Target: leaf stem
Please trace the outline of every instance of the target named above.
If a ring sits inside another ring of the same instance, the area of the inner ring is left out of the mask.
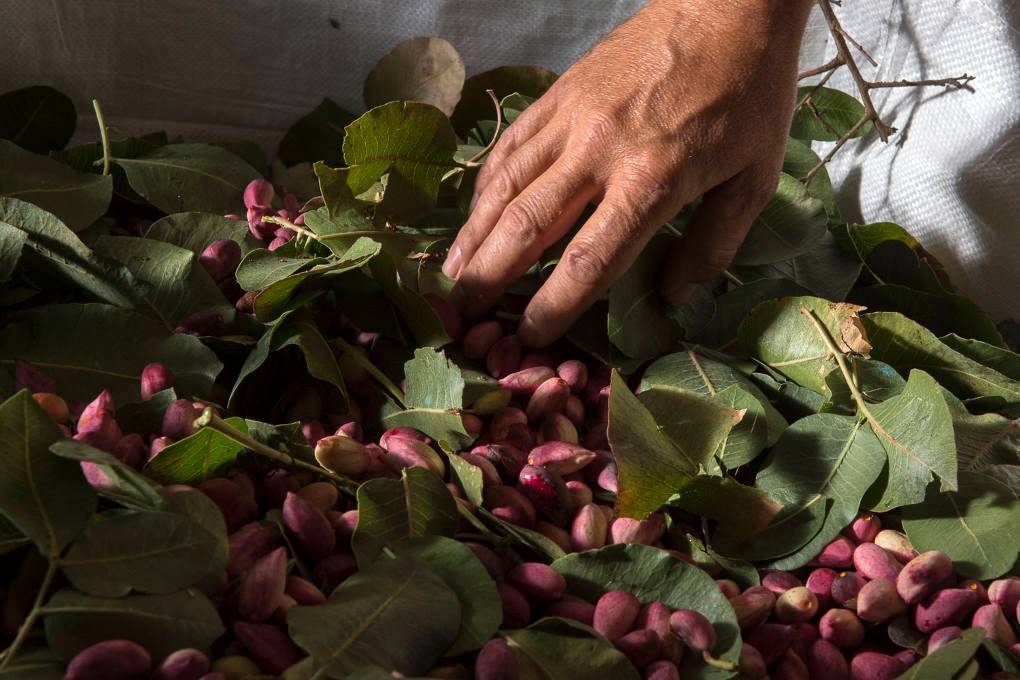
[[[737,286],[741,286],[745,285],[743,281],[736,276],[732,271],[728,269],[724,269],[722,273],[725,278],[732,283]]]
[[[348,477],[334,473],[322,467],[310,464],[291,455],[268,446],[235,429],[217,415],[211,407],[207,407],[199,418],[194,423],[197,428],[207,427],[225,436],[257,454],[279,462],[284,465],[301,468],[322,476],[336,483],[340,488],[353,494],[357,488],[358,484]]]
[[[108,130],[100,105],[97,99],[93,99],[92,102],[100,131],[103,156],[103,167],[102,174],[105,176],[110,174],[110,159],[111,157]]]
[[[395,397],[402,408],[404,408],[405,396],[404,392],[384,373],[370,361],[365,360],[358,348],[348,343],[340,337],[335,337],[332,341],[338,348],[345,352],[350,354],[352,359],[361,366],[381,384]]]
[[[864,398],[847,364],[845,354],[838,347],[829,331],[813,311],[802,307],[799,312],[809,319],[828,349],[835,359],[854,400],[860,411],[869,421],[873,420]]]
[[[5,670],[9,665],[27,638],[36,621],[42,612],[43,601],[48,593],[59,568],[59,562],[57,557],[50,557],[48,567],[30,612],[19,629],[16,638],[4,653],[3,658],[0,662],[0,671]]]
[[[502,115],[502,108],[492,89],[487,89],[486,92],[490,97],[495,105],[496,113],[496,123],[493,135],[487,146],[480,150],[464,163],[465,166],[470,167],[478,164],[477,161],[492,150],[496,143],[501,133],[501,129],[503,120]]]

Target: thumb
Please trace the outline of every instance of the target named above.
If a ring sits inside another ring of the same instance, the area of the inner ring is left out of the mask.
[[[662,297],[672,306],[686,303],[699,285],[710,283],[730,265],[755,219],[774,194],[777,183],[775,171],[753,166],[707,192],[692,216],[682,237],[674,244],[661,278]]]

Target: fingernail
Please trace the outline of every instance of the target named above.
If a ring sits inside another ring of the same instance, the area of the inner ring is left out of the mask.
[[[687,283],[675,289],[666,292],[666,300],[672,305],[677,306],[687,303],[697,289],[697,284]]]
[[[452,279],[456,279],[459,272],[461,262],[462,254],[460,247],[455,244],[450,250],[442,268],[443,273],[448,277]]]

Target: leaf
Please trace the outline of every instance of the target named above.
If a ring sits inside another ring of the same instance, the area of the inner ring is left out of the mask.
[[[996,396],[1001,397],[1009,404],[1020,404],[1020,380],[1014,380],[958,352],[942,342],[932,333],[917,323],[898,313],[888,312],[877,312],[864,315],[861,319],[873,347],[871,357],[888,363],[903,374],[914,368],[928,372],[956,395],[964,398]]]
[[[74,587],[86,593],[102,597],[124,597],[133,590],[141,593],[168,594],[192,585],[207,572],[207,561],[213,557],[219,546],[208,533],[184,516],[169,512],[115,510],[104,513],[91,523],[60,560],[61,568]]]
[[[4,670],[0,670],[0,679],[5,680],[63,680],[65,676],[64,662],[63,664],[53,650],[44,647],[30,650],[23,648]]]
[[[365,265],[381,252],[382,247],[380,243],[368,237],[360,237],[344,251],[341,249],[339,255],[327,264],[321,264],[278,280],[261,289],[255,299],[255,317],[261,321],[269,321],[286,311],[300,295],[316,289],[327,288],[340,274],[359,269]]]
[[[620,371],[626,375],[633,373],[644,363],[644,359],[634,359],[625,355],[609,341],[607,324],[608,304],[603,301],[599,301],[588,308],[574,324],[567,334],[567,339],[580,349],[603,363]]]
[[[51,454],[48,447],[63,436],[52,420],[32,398],[27,390],[22,390],[0,405],[0,513],[24,535],[32,540],[44,556],[52,558],[58,555],[82,529],[96,506],[95,495],[75,463]]]
[[[555,617],[547,617],[534,622],[527,628],[502,632],[518,659],[518,665],[524,669],[522,675],[537,680],[555,680],[559,678],[574,677],[581,668],[586,679],[597,680],[637,680],[641,677],[629,660],[608,641],[589,627],[576,621]]]
[[[806,187],[797,179],[787,174],[781,174],[776,193],[754,221],[734,260],[737,265],[760,265],[783,261],[807,251],[813,245],[826,234],[826,217],[822,202],[808,194]]]
[[[346,127],[343,148],[345,162],[350,168],[347,181],[354,195],[362,194],[386,174],[387,178],[384,196],[376,209],[377,221],[407,222],[427,214],[436,203],[440,183],[444,174],[454,166],[453,155],[456,149],[456,138],[448,119],[440,110],[430,105],[413,102],[393,102],[372,109]]]
[[[860,392],[868,402],[880,402],[897,395],[901,392],[907,382],[890,366],[882,362],[852,356],[848,358],[848,365]],[[825,381],[829,396],[821,410],[827,413],[837,413],[845,415],[854,415],[857,411],[857,405],[849,388],[840,370],[833,370],[826,376]]]
[[[312,655],[321,676],[340,679],[365,666],[376,665],[406,675],[415,675],[427,672],[457,638],[461,620],[461,609],[455,593],[423,563],[415,560],[382,558],[370,567],[353,575],[336,588],[325,604],[314,606],[297,606],[288,611],[288,629],[293,640]]]
[[[734,470],[752,461],[779,436],[786,426],[785,420],[775,412],[769,403],[767,409],[759,398],[760,392],[755,388],[753,392],[740,385],[732,385],[715,395],[715,399],[730,406],[733,411],[743,414],[740,420],[729,432],[715,453],[708,471],[713,474],[726,470]],[[778,415],[778,420],[772,420],[772,414]]]
[[[1020,381],[1020,355],[1002,347],[979,340],[964,338],[954,334],[949,334],[938,339],[945,345],[971,359],[993,369],[1011,379]]]
[[[977,472],[996,479],[1008,486],[1014,493],[1020,495],[1020,418],[1010,419],[993,413],[971,415],[964,404],[945,390],[943,393],[951,412],[959,466],[960,471]]]
[[[820,158],[809,145],[791,137],[787,139],[782,171],[800,180],[804,179],[808,173],[820,164]],[[823,165],[815,174],[808,186],[808,194],[822,202],[827,213],[831,216],[838,214],[830,178],[826,169]]]
[[[403,539],[430,536],[452,536],[457,527],[458,515],[456,502],[439,477],[433,471],[412,467],[403,469],[401,479],[377,479],[366,482],[359,487],[357,494],[359,521],[352,540],[352,548],[361,567],[371,564],[382,549]]]
[[[502,622],[502,607],[500,597],[494,582],[482,564],[470,549],[462,543],[446,537],[432,536],[406,540],[393,547],[398,557],[406,557],[423,562],[455,593],[461,606],[460,632],[455,642],[445,651],[444,656],[451,657],[478,649],[492,637]]]
[[[617,544],[597,550],[571,554],[554,562],[552,566],[566,578],[569,592],[593,603],[606,591],[620,589],[631,591],[641,602],[661,601],[671,609],[693,609],[706,616],[716,629],[717,641],[711,652],[720,658],[735,661],[739,655],[740,637],[733,610],[711,577],[700,569],[651,546]],[[696,654],[688,654],[681,672],[685,678],[729,677],[725,671],[705,666]]]
[[[792,421],[820,411],[825,401],[821,394],[800,386],[789,380],[776,381],[777,373],[775,376],[764,373],[755,373],[750,376],[755,385],[765,393],[773,404],[780,409],[782,415]]]
[[[124,433],[137,433],[143,435],[161,430],[163,415],[169,404],[178,398],[174,388],[167,388],[150,396],[148,400],[126,404],[118,408],[116,413],[118,425]]]
[[[124,169],[131,187],[153,205],[168,214],[192,211],[226,214],[236,212],[243,206],[241,193],[249,182],[260,177],[259,173],[238,156],[220,147],[201,144],[169,144],[137,158],[116,157],[111,160]]]
[[[714,348],[724,348],[736,343],[740,323],[755,306],[764,301],[776,298],[809,294],[811,292],[794,282],[784,278],[761,278],[732,289],[715,298],[713,302],[714,311],[701,327],[693,331],[687,327],[686,340]]]
[[[480,468],[470,463],[455,453],[448,453],[447,458],[453,478],[458,482],[464,493],[467,500],[476,506],[480,506],[484,504],[483,489],[483,476]]]
[[[790,136],[796,139],[824,141],[835,141],[849,132],[865,114],[863,105],[855,98],[839,90],[809,85],[797,89],[797,102],[811,94],[809,101],[795,112],[791,125]],[[850,137],[854,138],[864,136],[870,132],[873,126],[870,122],[865,124]]]
[[[400,43],[378,61],[367,77],[364,84],[364,99],[366,107],[371,108],[396,100],[409,100],[430,104],[449,116],[460,98],[465,79],[465,64],[454,47],[447,41],[437,37],[415,37]]]
[[[30,543],[30,540],[26,537],[7,519],[2,515],[0,515],[0,555],[16,550]]]
[[[986,638],[982,642],[982,646],[987,655],[991,657],[999,668],[1009,673],[1020,673],[1020,665],[1012,654],[995,642]]]
[[[700,469],[714,471],[719,469],[719,465],[713,455],[724,446],[727,438],[735,426],[742,420],[745,413],[732,408],[722,401],[704,396],[694,391],[659,384],[637,394],[639,401],[648,411],[660,431],[667,436],[678,451]]]
[[[436,312],[421,294],[404,283],[391,256],[385,252],[371,261],[370,268],[373,278],[381,287],[386,297],[398,311],[401,317],[411,329],[416,345],[420,347],[424,346],[439,347],[449,343],[452,339],[448,336]]]
[[[136,642],[148,650],[156,663],[178,649],[194,648],[207,652],[214,641],[225,632],[222,622],[212,602],[199,592],[190,589],[164,595],[135,595],[114,599],[97,597],[77,592],[69,588],[57,591],[42,609],[47,641],[63,658],[68,659],[93,644],[112,639],[123,639]]]
[[[11,278],[19,262],[24,246],[28,240],[28,233],[0,221],[0,282],[6,282]]]
[[[926,654],[928,640],[926,635],[918,631],[913,622],[913,616],[909,614],[901,614],[889,620],[886,632],[891,642],[899,647],[906,649],[912,649],[920,655]]]
[[[30,362],[57,382],[62,396],[69,400],[88,402],[103,389],[109,389],[117,402],[125,403],[138,399],[141,369],[151,362],[163,363],[174,373],[178,394],[200,397],[209,395],[215,379],[223,367],[216,356],[195,337],[187,334],[170,334],[154,320],[131,311],[100,304],[63,304],[38,308],[26,313],[21,319],[0,331],[0,365],[11,366],[16,357]],[[0,387],[6,376],[0,370]]]
[[[972,628],[963,632],[960,638],[946,644],[919,660],[904,673],[898,676],[897,680],[943,680],[951,678],[969,662],[982,644],[984,637],[984,630],[980,628]]]
[[[833,301],[843,301],[859,277],[862,269],[862,262],[855,254],[849,253],[839,244],[838,239],[832,232],[826,231],[822,236],[803,252],[790,259],[757,266],[734,268],[735,274],[747,284],[741,290],[763,280],[788,280],[815,295]],[[775,295],[780,298],[789,293]]]
[[[236,277],[239,284],[245,291],[258,291],[276,282],[313,267],[327,264],[329,260],[323,257],[303,258],[296,258],[286,257],[263,248],[258,248],[249,252],[241,261],[236,271]]]
[[[464,137],[479,120],[493,120],[495,116],[494,105],[486,90],[492,89],[496,98],[500,100],[515,93],[534,99],[543,95],[557,78],[557,74],[539,66],[504,66],[471,76],[465,81],[461,96],[451,117],[453,125],[458,134]]]
[[[108,482],[103,489],[98,489],[97,493],[125,507],[140,510],[162,510],[165,506],[165,501],[155,485],[147,478],[109,453],[72,439],[60,439],[49,447],[53,454],[70,460],[90,462],[100,469]]]
[[[383,419],[388,428],[399,425],[414,427],[427,434],[437,441],[446,441],[453,450],[460,450],[474,439],[465,430],[460,412],[463,405],[464,379],[458,366],[447,358],[443,352],[426,347],[415,350],[414,358],[403,365],[407,387],[404,402],[407,409],[390,415]]]
[[[24,150],[5,140],[0,140],[0,196],[17,198],[32,203],[53,214],[68,225],[74,231],[81,231],[107,212],[112,197],[113,181],[110,176],[80,173],[57,161]]]
[[[172,244],[150,239],[126,236],[101,236],[94,244],[95,251],[124,265],[137,280],[145,282],[149,287],[144,297],[149,311],[170,331],[191,314],[205,310],[216,310],[228,324],[233,320],[234,310],[217,285],[201,265],[193,252]]]
[[[817,495],[805,502],[785,506],[773,517],[772,522],[761,531],[749,537],[736,536],[724,526],[713,537],[713,546],[723,555],[755,562],[764,562],[785,557],[794,546],[804,546],[816,536],[822,528],[831,502],[823,496]]]
[[[493,515],[486,508],[479,506],[478,513],[489,526],[497,527],[499,533],[504,534],[514,542],[529,549],[544,560],[555,560],[566,554],[560,546],[542,534],[537,532],[503,520]]]
[[[609,291],[608,335],[610,342],[627,356],[639,359],[647,359],[676,349],[681,335],[681,327],[664,313],[664,307],[659,298],[659,284],[663,264],[670,251],[670,242],[677,239],[667,236],[655,236],[634,262],[612,286]]]
[[[245,391],[249,390],[247,383],[249,379],[267,360],[271,354],[287,347],[297,347],[303,356],[308,374],[315,378],[333,385],[346,403],[346,389],[335,354],[317,326],[299,311],[290,311],[281,316],[260,339],[241,367],[227,404],[232,409],[241,402]],[[257,389],[258,385],[254,385],[249,389]]]
[[[246,250],[245,237],[248,233],[247,221],[235,221],[216,214],[196,212],[186,212],[167,215],[153,223],[145,234],[145,238],[166,242],[189,250],[198,255],[215,240],[226,239],[235,241],[242,245],[242,250]]]
[[[63,148],[71,138],[77,124],[77,113],[71,98],[49,86],[30,86],[0,95],[0,139],[9,140],[21,147],[35,153],[44,153]]]
[[[869,423],[886,450],[888,458],[888,473],[880,484],[884,486],[880,499],[871,503],[871,509],[881,512],[897,507],[920,502],[925,498],[925,489],[934,476],[940,481],[940,488],[944,492],[957,490],[957,460],[950,413],[939,386],[931,376],[921,370],[911,370],[905,388],[896,396],[868,407],[870,412]]]
[[[911,542],[918,551],[941,550],[953,559],[955,570],[964,577],[985,580],[996,578],[1010,570],[1020,554],[1020,534],[1014,530],[1020,521],[1020,504],[1015,493],[1000,481],[984,474],[961,470],[959,474],[960,489],[954,492],[939,492],[932,487],[922,503],[903,508],[903,527]]]
[[[669,501],[670,506],[682,508],[697,515],[714,519],[734,536],[744,537],[754,535],[764,530],[781,510],[781,506],[759,489],[741,484],[730,477],[698,475],[681,487]]]
[[[754,485],[784,505],[804,504],[816,496],[832,499],[824,523],[818,533],[806,544],[794,546],[795,540],[785,546],[788,554],[774,568],[787,570],[798,568],[813,558],[855,518],[859,510],[862,498],[881,473],[886,460],[886,454],[881,444],[866,423],[854,417],[830,414],[819,414],[806,417],[790,425],[771,452],[765,465],[758,473]]]
[[[313,166],[313,170],[318,180],[320,192],[324,202],[327,215],[331,220],[343,217],[351,217],[360,218],[367,228],[371,228],[371,223],[366,220],[361,210],[361,205],[353,195],[347,184],[348,168],[331,168],[322,161],[318,161]],[[310,229],[319,235],[323,234],[309,225]],[[318,211],[309,211],[317,215]],[[305,216],[306,224],[309,216]]]
[[[1005,345],[995,325],[976,303],[962,296],[947,294],[932,294],[893,284],[885,284],[855,289],[851,296],[852,300],[876,312],[884,311],[899,312],[930,329],[936,335],[957,333],[1001,347]]]
[[[25,233],[27,238],[24,248],[36,254],[64,279],[101,300],[125,308],[132,308],[140,293],[137,284],[125,268],[112,265],[100,259],[69,229],[53,215],[29,203],[13,198],[0,198],[0,221]]]
[[[331,99],[325,97],[320,104],[312,111],[298,119],[286,132],[280,142],[277,153],[278,159],[288,166],[292,166],[302,162],[310,162],[323,161],[330,166],[342,165],[341,145],[343,141],[345,127],[356,117],[342,108]]]
[[[164,484],[184,484],[195,485],[212,477],[217,476],[233,464],[244,448],[234,440],[210,428],[206,427],[187,437],[171,444],[162,450],[159,455],[149,460],[143,468],[144,473],[153,479]],[[244,420],[235,416],[224,421],[241,434],[248,435]]]
[[[842,335],[855,325],[860,307],[844,303],[832,303],[819,298],[807,297],[794,297],[767,301],[760,304],[746,317],[738,332],[738,338],[742,349],[802,386],[824,394],[825,389],[824,376],[836,365],[824,342],[815,329],[810,320],[800,313],[801,308],[814,312],[833,336],[842,351],[852,350]]]

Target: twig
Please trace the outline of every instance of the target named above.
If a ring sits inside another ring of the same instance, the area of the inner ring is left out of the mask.
[[[485,90],[494,103],[496,110],[496,123],[493,135],[487,146],[480,150],[465,162],[464,165],[471,167],[483,156],[492,150],[500,135],[503,120],[502,115],[502,108],[492,89]]]
[[[864,77],[850,50],[852,44],[868,62],[877,67],[878,63],[857,40],[848,34],[839,21],[831,5],[839,3],[834,0],[817,0],[836,47],[837,55],[827,63],[799,74],[798,79],[825,73],[823,80],[796,105],[798,110],[806,105],[810,106],[811,98],[821,85],[842,66],[846,66],[858,92],[865,110],[861,119],[848,131],[836,140],[832,150],[802,178],[806,184],[833,158],[836,153],[868,123],[873,124],[882,142],[887,142],[890,135],[896,132],[896,128],[884,121],[878,112],[871,95],[871,90],[904,87],[918,87],[939,86],[956,89],[965,89],[974,78],[966,73],[959,77],[913,80],[904,79],[895,81],[870,81]],[[817,111],[812,108],[812,114],[821,119]]]
[[[207,407],[202,414],[194,423],[195,427],[200,428],[207,427],[233,440],[256,454],[276,461],[287,466],[302,468],[329,479],[337,484],[341,489],[355,494],[358,484],[348,477],[334,473],[322,467],[310,464],[291,455],[268,446],[235,429],[217,415],[212,407]]]
[[[102,175],[109,175],[110,169],[110,145],[107,127],[98,100],[93,98],[92,103],[100,130],[102,151],[103,155],[102,161],[103,165]]]

